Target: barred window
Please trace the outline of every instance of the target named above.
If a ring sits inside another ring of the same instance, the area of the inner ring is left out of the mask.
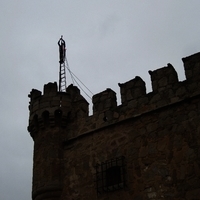
[[[96,179],[97,189],[97,193],[100,194],[104,192],[108,192],[118,190],[124,188],[125,184],[125,162],[124,157],[119,157],[114,159],[106,161],[96,165]]]

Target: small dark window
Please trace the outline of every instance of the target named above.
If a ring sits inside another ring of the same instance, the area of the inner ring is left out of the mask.
[[[122,180],[121,175],[121,168],[118,166],[114,166],[109,168],[106,170],[106,186],[108,187],[113,186],[117,184],[120,184],[122,182],[121,178]]]
[[[62,116],[62,111],[60,110],[56,110],[54,114],[55,118],[55,123],[56,125],[60,125]]]
[[[124,188],[125,184],[125,164],[124,157],[121,157],[106,161],[96,165],[96,175],[97,193],[100,194],[106,192],[117,190]]]

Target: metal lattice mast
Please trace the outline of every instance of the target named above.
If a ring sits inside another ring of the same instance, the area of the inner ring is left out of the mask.
[[[60,65],[59,72],[59,92],[66,92],[67,83],[66,82],[66,64],[65,66],[66,62],[66,47],[65,42],[62,37],[62,35],[59,41],[58,40],[59,52],[59,56],[60,60],[59,61]]]
[[[66,80],[66,71],[65,62],[62,64],[60,64],[59,77],[59,92],[66,92],[66,85],[67,87]]]

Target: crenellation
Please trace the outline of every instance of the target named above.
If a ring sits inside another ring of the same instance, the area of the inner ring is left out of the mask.
[[[152,88],[154,92],[161,92],[167,90],[172,87],[176,84],[178,83],[178,78],[177,73],[174,68],[171,64],[167,64],[169,65],[166,67],[161,68],[153,71],[149,71],[149,73],[151,77],[152,84]]]
[[[37,132],[39,130],[38,128],[44,129],[46,127],[51,126],[58,126],[65,127],[67,124],[69,120],[73,120],[79,118],[83,118],[88,116],[89,109],[88,108],[88,102],[84,99],[80,93],[80,90],[76,87],[72,85],[69,86],[66,93],[57,91],[57,83],[49,83],[45,85],[44,86],[44,93],[42,96],[40,91],[34,89],[32,90],[30,95],[28,96],[31,98],[30,107],[29,105],[30,111],[30,120],[28,130],[33,132]],[[44,118],[45,113],[47,113],[48,111],[48,115],[49,119]],[[57,113],[62,113],[60,117],[58,121],[58,115],[54,113]],[[35,120],[36,122],[35,116],[37,116],[37,128],[35,128],[36,125]],[[57,123],[60,119],[61,123]],[[32,137],[35,134],[31,133]]]
[[[137,76],[133,79],[127,82],[118,84],[120,88],[121,98],[121,105],[117,106],[116,94],[113,90],[109,89],[94,95],[92,99],[93,105],[93,114],[89,119],[88,114],[88,103],[80,93],[80,90],[76,87],[72,85],[68,86],[66,93],[60,92],[57,91],[57,82],[46,84],[44,87],[44,93],[42,96],[40,91],[33,89],[29,96],[31,100],[30,105],[30,118],[36,114],[40,114],[38,116],[47,109],[52,108],[56,109],[61,108],[64,114],[72,111],[73,109],[74,113],[70,115],[74,120],[76,117],[84,119],[81,121],[91,121],[91,117],[98,119],[102,123],[97,123],[100,127],[108,123],[115,122],[118,120],[128,118],[132,116],[136,116],[167,105],[175,103],[194,95],[200,94],[199,88],[200,84],[195,80],[199,77],[200,69],[200,53],[184,58],[183,59],[186,76],[186,81],[179,82],[177,73],[172,65],[168,62],[167,66],[153,71],[149,71],[151,78],[153,91],[147,94],[146,91],[146,84],[141,78]],[[101,115],[96,118],[95,115]],[[84,122],[81,126],[80,127],[84,126]],[[118,116],[117,118],[112,116]]]
[[[184,58],[182,58],[182,60],[184,64],[185,75],[187,80],[192,82],[192,81],[194,82],[200,80],[200,52],[197,53],[192,55]]]
[[[120,88],[121,98],[122,105],[127,105],[129,101],[138,99],[146,95],[146,86],[144,81],[138,76],[135,77],[135,78],[125,83],[121,84],[120,83],[118,84]]]
[[[154,71],[149,72],[151,76],[153,91],[147,94],[146,93],[146,88],[145,83],[140,77],[136,77],[128,82],[121,84],[119,84],[121,93],[122,104],[118,106],[108,107],[104,106],[109,104],[105,101],[110,101],[112,96],[112,95],[109,96],[107,90],[93,96],[94,115],[98,114],[99,115],[97,119],[96,128],[100,128],[113,123],[146,113],[165,106],[179,102],[194,95],[200,94],[200,92],[197,87],[198,83],[193,84],[193,82],[187,80],[183,81],[179,81],[177,73],[172,65],[168,64],[166,67],[158,69]],[[112,99],[115,103],[115,94]],[[115,113],[116,118],[110,113]],[[84,128],[84,123],[79,126]],[[193,90],[189,89],[193,87]]]
[[[41,96],[41,91],[34,89],[32,89],[32,90],[28,96],[30,98],[31,102],[35,100]]]
[[[146,84],[141,78],[137,76],[133,79],[127,82],[118,84],[120,88],[121,98],[121,105],[117,106],[116,94],[113,90],[109,89],[94,95],[92,99],[93,105],[93,115],[88,118],[88,103],[80,93],[80,90],[75,86],[69,85],[65,92],[57,92],[57,82],[49,83],[44,86],[44,93],[42,96],[40,91],[33,89],[29,97],[31,98],[30,107],[30,119],[36,114],[41,115],[46,109],[53,108],[53,112],[60,107],[64,115],[69,117],[69,112],[74,111],[70,115],[71,119],[82,119],[83,124],[79,124],[80,129],[85,126],[84,121],[93,121],[97,120],[96,127],[106,126],[108,124],[142,114],[161,107],[178,102],[193,95],[196,95],[200,93],[198,89],[200,85],[192,77],[198,75],[198,72],[200,60],[200,53],[196,54],[183,59],[187,79],[185,81],[179,82],[177,73],[172,65],[168,62],[167,66],[153,71],[149,71],[151,78],[153,91],[146,94]],[[193,76],[190,75],[192,71]]]
[[[78,87],[74,86],[72,84],[70,85],[66,88],[66,94],[67,92],[70,96],[71,100],[76,101],[80,100],[81,98],[82,100],[82,97],[80,93],[80,91]]]
[[[58,90],[57,83],[55,82],[53,83],[49,83],[44,85],[44,87],[43,91],[44,89],[43,94],[45,96],[52,96],[56,95],[56,94]]]
[[[113,109],[117,107],[116,94],[114,91],[108,88],[104,91],[93,96],[92,100],[93,104],[93,113],[95,114],[105,112],[106,110]]]

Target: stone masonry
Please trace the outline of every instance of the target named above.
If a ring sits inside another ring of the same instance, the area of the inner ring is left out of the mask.
[[[139,200],[195,200],[200,199],[200,52],[183,59],[186,80],[180,82],[176,72],[171,64],[154,71],[149,71],[152,83],[152,92],[146,93],[145,83],[139,76],[127,82],[119,85],[121,93],[121,105],[117,105],[115,91],[108,89],[93,96],[93,114],[89,117],[88,110],[88,103],[80,93],[79,89],[71,84],[65,92],[58,92],[57,83],[49,83],[45,85],[43,93],[34,89],[30,93],[30,103],[29,107],[30,113],[28,130],[34,141],[34,152],[33,181],[32,200]]]

